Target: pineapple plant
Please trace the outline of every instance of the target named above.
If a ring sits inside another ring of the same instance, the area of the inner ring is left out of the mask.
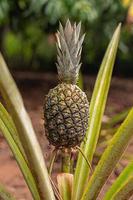
[[[85,33],[80,37],[81,27],[81,22],[77,26],[76,23],[72,26],[69,20],[66,23],[64,30],[60,23],[59,30],[56,35],[57,39],[57,53],[58,51],[57,60],[57,67],[59,80],[59,84],[55,88],[51,89],[46,97],[45,101],[44,110],[45,128],[46,136],[51,144],[57,148],[69,148],[74,147],[80,144],[83,140],[88,126],[89,108],[89,103],[86,95],[76,84],[78,79],[79,71],[81,65],[80,61],[82,48],[82,44],[84,39]]]
[[[80,24],[72,26],[68,20],[64,30],[61,25],[57,36],[58,62],[57,66],[60,82],[55,88],[50,91],[45,100],[44,113],[46,124],[46,135],[50,142],[55,146],[55,150],[61,148],[71,151],[71,147],[77,147],[86,135],[86,141],[80,145],[84,156],[84,158],[79,153],[74,173],[57,173],[57,186],[52,180],[52,178],[48,172],[44,158],[33,127],[30,119],[23,104],[22,98],[3,58],[0,53],[0,67],[1,71],[0,76],[0,91],[6,105],[10,115],[0,102],[0,129],[9,145],[20,168],[34,200],[62,200],[93,200],[99,198],[99,193],[100,193],[122,155],[133,137],[133,106],[130,110],[126,118],[117,130],[101,157],[91,176],[90,173],[90,169],[84,160],[85,157],[91,162],[93,158],[102,124],[102,119],[109,89],[112,72],[117,50],[120,34],[120,29],[121,25],[118,26],[110,42],[106,52],[97,77],[89,108],[87,99],[85,94],[75,85],[78,78],[78,73],[80,66],[79,62],[81,53],[81,48],[84,36],[80,37]],[[131,161],[122,172],[103,196],[101,200],[129,199],[133,193],[133,161]],[[0,199],[13,200],[16,199],[10,195],[0,182]],[[64,132],[64,128],[60,130],[58,126],[58,116],[63,118],[59,124],[66,126]],[[88,125],[88,110],[90,114],[89,125],[86,132],[86,122]],[[77,128],[81,121],[83,132],[78,130]],[[61,101],[64,107],[61,113],[59,111],[62,106]],[[86,119],[82,116],[85,111],[86,113]],[[71,123],[67,121],[68,119],[72,119]],[[55,128],[56,132],[53,132],[53,125]],[[75,132],[70,132],[73,127]],[[69,123],[71,124],[71,128],[68,128]],[[79,121],[76,120],[78,115]],[[72,104],[68,104],[68,102],[72,102]],[[53,118],[49,118],[52,114]],[[58,136],[61,140],[57,140]],[[72,113],[77,114],[76,116]],[[83,106],[81,110],[81,105]],[[71,113],[67,111],[68,109]]]

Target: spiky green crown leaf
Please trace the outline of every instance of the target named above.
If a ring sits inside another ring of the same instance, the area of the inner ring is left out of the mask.
[[[57,39],[57,49],[58,53],[57,58],[57,64],[56,62],[58,72],[59,80],[62,82],[70,83],[72,84],[76,84],[78,78],[79,70],[81,65],[80,61],[82,48],[82,45],[85,35],[84,33],[81,37],[80,35],[81,29],[81,21],[77,26],[75,22],[73,26],[72,26],[69,20],[67,20],[64,30],[62,25],[60,22],[59,28],[59,32],[58,30],[56,35]]]

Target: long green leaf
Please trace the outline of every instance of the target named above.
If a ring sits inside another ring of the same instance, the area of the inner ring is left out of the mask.
[[[81,144],[85,155],[88,159],[90,161],[92,160],[95,150],[98,139],[101,126],[102,118],[104,111],[107,98],[108,91],[109,89],[112,72],[115,59],[119,40],[120,34],[120,25],[119,25],[116,30],[109,45],[100,68],[99,72],[95,85],[90,105],[90,113],[89,126],[86,135],[87,139],[85,145]],[[81,154],[79,154],[78,160],[75,173],[74,180],[74,185],[73,198],[74,200],[78,200],[80,199],[83,192],[84,187],[88,178],[89,172],[89,168]]]
[[[82,197],[82,200],[92,200],[96,199],[101,189],[107,180],[107,179],[115,167],[117,163],[121,157],[127,146],[130,140],[132,139],[133,135],[133,108],[132,108],[127,117],[120,127],[119,128],[116,133],[113,137],[109,144],[109,145],[103,154],[88,184],[87,185]]]
[[[103,129],[107,129],[110,128],[108,129],[112,128],[117,125],[117,124],[122,122],[127,116],[129,112],[130,108],[128,109],[126,109],[126,110],[119,113],[115,115],[107,121],[108,122],[103,123],[102,127]]]
[[[53,200],[55,199],[51,184],[49,178],[47,170],[41,149],[36,137],[31,121],[26,111],[23,103],[22,98],[14,81],[11,75],[3,58],[1,54],[0,56],[0,91],[6,103],[16,127],[22,144],[27,157],[27,159],[33,174],[37,183],[38,188],[39,192],[40,190],[41,200]]]
[[[106,193],[103,199],[104,200],[108,200],[112,199],[115,194],[126,182],[129,178],[130,177],[132,176],[133,178],[133,161],[126,167],[125,168],[121,173],[118,178],[117,178],[113,184]]]
[[[0,185],[0,200],[15,200],[15,199],[5,188],[1,183]]]
[[[129,200],[130,198],[133,194],[133,176],[131,177],[130,177],[126,184],[121,188],[119,192],[115,194],[115,196],[111,199],[114,200]]]
[[[18,147],[26,161],[27,161],[26,155],[23,148],[18,134],[15,126],[13,121],[11,117],[6,110],[2,105],[0,102],[0,116],[2,117],[3,121],[7,126],[7,127],[10,131],[10,133],[11,135]]]
[[[25,159],[22,154],[21,151],[14,140],[12,136],[12,133],[11,134],[10,130],[12,131],[12,127],[10,127],[11,129],[9,129],[8,124],[8,122],[4,114],[2,113],[5,113],[5,110],[1,103],[0,106],[0,129],[2,132],[12,151],[19,166],[24,176],[28,186],[32,194],[34,199],[36,200],[40,200],[39,194],[37,189],[35,181],[28,166],[26,161],[25,160]]]

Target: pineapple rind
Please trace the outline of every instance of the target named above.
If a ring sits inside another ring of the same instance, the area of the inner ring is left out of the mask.
[[[64,83],[60,83],[62,84],[59,84],[54,88],[50,90],[45,100],[44,112],[45,126],[45,133],[50,143],[58,148],[62,147],[69,148],[73,147],[80,144],[83,140],[88,126],[89,110],[89,104],[85,93],[76,85]]]

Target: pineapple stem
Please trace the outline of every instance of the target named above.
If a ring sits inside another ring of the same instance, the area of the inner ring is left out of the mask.
[[[93,170],[90,162],[87,158],[82,150],[79,146],[76,146],[76,148],[82,155],[86,161],[86,162],[88,165],[91,171],[92,173],[93,171]]]
[[[63,149],[62,154],[62,172],[66,173],[70,173],[71,171],[71,151],[68,149]]]
[[[49,166],[48,171],[48,172],[50,176],[53,168],[53,166],[54,162],[58,151],[56,148],[52,151],[52,153]]]
[[[70,157],[71,167],[70,165],[71,169],[70,167],[70,173],[73,174],[74,170],[74,158],[73,151],[71,151]]]

